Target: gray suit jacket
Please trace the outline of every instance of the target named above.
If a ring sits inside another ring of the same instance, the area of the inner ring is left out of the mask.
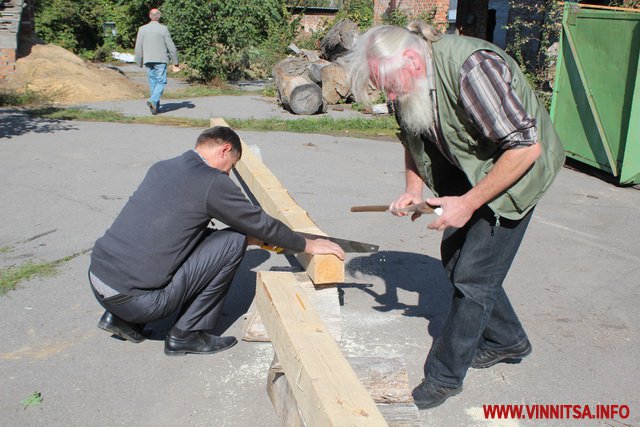
[[[138,29],[135,50],[135,58],[136,62],[141,68],[143,64],[150,63],[168,63],[170,61],[175,65],[179,64],[177,51],[167,27],[156,21],[152,21]]]

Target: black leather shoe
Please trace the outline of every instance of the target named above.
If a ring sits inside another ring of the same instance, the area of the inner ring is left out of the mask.
[[[528,339],[526,339],[518,345],[507,348],[478,348],[470,366],[477,369],[482,369],[490,367],[500,362],[509,363],[519,363],[521,359],[529,355],[532,351],[532,347]]]
[[[416,387],[414,389],[412,393],[413,398],[416,405],[419,409],[429,409],[438,406],[450,397],[454,396],[462,392],[463,386],[455,387],[456,388],[441,386],[423,379],[423,381]]]
[[[98,323],[98,327],[115,335],[121,338],[135,343],[139,343],[145,340],[145,338],[141,332],[144,325],[140,325],[133,323],[131,323],[119,318],[107,311],[106,310]]]
[[[194,354],[213,354],[227,349],[235,345],[237,341],[235,337],[229,336],[221,337],[205,331],[196,331],[192,337],[188,338],[180,338],[167,334],[165,341],[165,347],[164,351],[166,355],[174,356],[179,355],[185,355],[189,353]]]

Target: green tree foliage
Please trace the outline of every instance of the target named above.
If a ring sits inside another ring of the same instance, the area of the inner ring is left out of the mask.
[[[558,41],[561,30],[562,12],[563,8],[559,3],[550,1],[531,4],[526,4],[512,0],[511,7],[513,11],[517,7],[523,11],[522,15],[530,18],[525,19],[518,15],[506,27],[513,35],[511,40],[505,49],[518,63],[521,69],[538,96],[549,109],[551,103],[552,91],[550,84],[552,83],[557,53],[551,54],[550,49],[551,45]],[[526,55],[531,51],[537,52],[536,56]],[[530,46],[538,46],[534,49]]]
[[[48,43],[56,44],[76,53],[81,53],[98,49],[102,47],[109,51],[115,48],[133,49],[138,27],[148,22],[148,13],[151,8],[159,6],[163,0],[36,0],[36,31],[38,36]],[[116,26],[116,35],[105,34],[102,26],[104,22],[114,22]]]
[[[297,23],[293,22],[282,0],[264,0],[257,2],[250,0],[165,0],[161,9],[164,21],[168,26],[182,57],[181,61],[188,65],[194,80],[208,81],[216,77],[234,79],[263,77],[270,75],[272,62],[285,52],[285,48],[296,34]]]
[[[36,5],[35,23],[37,35],[47,42],[55,44],[77,53],[85,49],[93,49],[102,42],[101,27],[102,23],[100,7],[96,7],[95,2],[91,0],[37,0]]]
[[[130,49],[134,47],[138,28],[149,21],[148,15],[150,10],[158,7],[162,4],[162,0],[99,0],[94,2],[100,5],[103,11],[102,20],[107,21],[114,22],[116,26],[116,35],[108,37],[110,44],[121,47],[126,49]]]
[[[431,24],[435,24],[435,17],[437,10],[435,6],[430,9],[416,15],[407,10],[401,9],[398,7],[388,10],[383,14],[382,18],[383,24],[395,25],[405,27],[413,20],[419,20]]]
[[[343,10],[338,14],[346,14],[346,18],[349,19],[357,24],[360,30],[366,30],[373,26],[374,20],[374,11],[373,13],[374,4],[373,0],[345,0]]]

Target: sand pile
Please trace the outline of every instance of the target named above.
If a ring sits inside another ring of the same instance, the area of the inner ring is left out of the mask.
[[[53,103],[65,105],[101,101],[143,98],[145,95],[144,88],[117,71],[103,66],[99,66],[85,61],[72,53],[58,46],[40,44],[32,47],[28,55],[17,60],[15,73],[11,74],[3,84],[5,87],[19,91],[26,90],[42,94]]]

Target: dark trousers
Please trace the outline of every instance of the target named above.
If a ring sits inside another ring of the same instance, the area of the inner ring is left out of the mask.
[[[170,283],[160,289],[148,291],[141,295],[131,297],[120,295],[104,299],[94,291],[98,300],[102,306],[116,316],[134,323],[145,323],[166,317],[179,309],[179,313],[175,325],[179,329],[185,331],[208,330],[214,329],[233,278],[245,253],[246,245],[246,236],[233,230],[221,230],[209,234],[196,248],[174,275]]]
[[[461,385],[475,353],[479,347],[509,347],[521,343],[527,336],[502,286],[503,282],[514,259],[532,215],[532,211],[519,221],[512,221],[501,218],[500,225],[496,227],[496,219],[490,210],[485,208],[478,211],[464,227],[459,229],[448,229],[444,232],[441,247],[442,262],[454,287],[451,308],[441,335],[434,341],[425,364],[425,378],[440,385],[454,387]]]

